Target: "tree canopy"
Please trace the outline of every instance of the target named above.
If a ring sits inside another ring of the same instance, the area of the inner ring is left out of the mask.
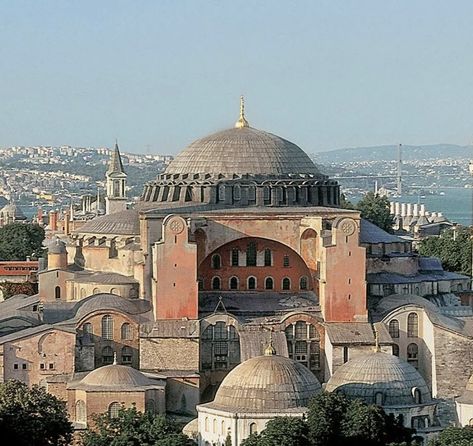
[[[380,196],[369,191],[356,205],[356,209],[360,211],[361,217],[369,221],[384,230],[391,233],[393,232],[393,218],[390,213],[390,204],[388,198],[384,196]]]
[[[429,443],[429,446],[471,446],[473,443],[473,428],[469,427],[457,428],[459,427],[448,427],[440,433],[440,435],[434,440]]]
[[[44,249],[42,245],[45,236],[45,232],[43,228],[37,224],[11,223],[0,228],[0,260],[26,260],[27,257],[38,257],[42,255]]]
[[[111,418],[108,413],[96,415],[94,419],[95,427],[87,429],[82,438],[82,442],[83,446],[190,446],[195,444],[187,436],[181,433],[177,425],[162,416],[156,416],[150,412],[143,413],[138,411],[135,407],[129,408],[122,407],[119,412],[117,417]]]
[[[338,446],[345,445],[356,446],[360,445],[364,446],[409,445],[415,444],[412,438],[413,430],[405,428],[399,420],[385,413],[381,407],[366,404],[360,400],[351,400],[339,393],[323,393],[313,398],[310,404],[306,420],[288,417],[275,418],[267,423],[267,427],[262,432],[253,434],[243,441],[242,446]]]
[[[291,417],[279,417],[269,421],[266,426],[266,427],[260,434],[256,433],[252,434],[242,442],[242,446],[305,446],[309,445],[308,438],[308,430],[307,423],[302,419]]]
[[[65,403],[54,396],[46,392],[44,388],[35,385],[30,389],[27,385],[17,381],[11,380],[0,384],[0,431],[3,439],[14,439],[15,446],[64,446],[69,445],[72,439],[72,426],[68,419]]]
[[[443,231],[439,237],[429,237],[420,241],[418,248],[420,254],[424,256],[430,256],[439,257],[442,261],[443,265],[446,270],[464,274],[471,275],[472,250],[473,246],[470,229],[466,228],[457,228]]]

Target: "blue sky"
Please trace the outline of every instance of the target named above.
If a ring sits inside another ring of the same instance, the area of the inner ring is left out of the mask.
[[[473,139],[473,1],[412,0],[240,1],[181,0],[127,1],[114,0],[48,1],[0,0],[0,146],[36,144],[111,145],[117,136],[124,151],[158,153],[176,153],[191,141],[214,131],[232,126],[237,118],[240,93],[246,96],[247,118],[252,126],[272,132],[291,140],[309,152],[341,147],[387,144],[470,143]]]

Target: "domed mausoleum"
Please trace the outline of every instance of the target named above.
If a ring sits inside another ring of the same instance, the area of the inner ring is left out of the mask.
[[[94,370],[78,381],[72,381],[67,387],[71,416],[77,426],[85,427],[92,422],[92,414],[108,413],[111,417],[116,416],[121,406],[129,407],[136,406],[137,410],[142,411],[148,410],[158,413],[165,413],[165,381],[150,379],[137,369],[127,366],[116,364],[116,358],[114,363]]]
[[[369,404],[375,404],[381,406],[389,414],[402,417],[405,427],[417,429],[419,435],[427,435],[432,425],[436,423],[435,416],[436,402],[432,400],[430,392],[425,381],[415,368],[395,355],[377,351],[366,355],[356,357],[346,363],[337,370],[327,383],[325,390],[329,392],[341,392],[353,399],[360,399]]]
[[[198,416],[199,445],[222,444],[229,433],[233,444],[237,446],[252,433],[262,431],[269,420],[277,416],[287,416],[302,417],[307,410],[310,399],[321,391],[321,386],[314,374],[301,364],[288,358],[276,355],[273,347],[268,347],[264,356],[253,357],[242,363],[230,372],[222,382],[212,402],[197,406]]]

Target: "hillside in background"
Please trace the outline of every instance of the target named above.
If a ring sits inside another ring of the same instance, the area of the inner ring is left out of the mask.
[[[397,145],[385,145],[381,146],[336,149],[329,151],[319,152],[311,155],[316,162],[322,164],[326,163],[343,162],[382,161],[393,161],[397,159],[397,155],[398,149]],[[402,145],[402,156],[403,160],[441,159],[449,158],[463,158],[468,159],[473,158],[473,146],[462,146],[450,144],[436,144],[434,145],[415,146],[407,145]]]

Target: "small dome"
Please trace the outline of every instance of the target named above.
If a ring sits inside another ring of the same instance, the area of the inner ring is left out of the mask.
[[[290,409],[303,408],[307,407],[310,399],[322,390],[318,380],[308,368],[288,358],[274,355],[254,357],[240,364],[228,374],[221,384],[211,405],[221,408],[227,408],[233,411],[262,412],[278,412]]]
[[[66,246],[66,244],[62,241],[60,239],[56,238],[56,239],[49,244],[48,244],[47,248],[48,250],[48,254],[62,254],[67,253]]]
[[[77,233],[102,234],[131,235],[139,235],[140,231],[139,224],[139,212],[133,209],[129,209],[124,211],[114,213],[94,218],[86,223],[75,231]]]
[[[200,139],[192,143],[173,160],[166,169],[165,174],[221,174],[227,177],[246,174],[255,175],[286,176],[290,174],[300,175],[321,175],[312,161],[302,149],[293,143],[273,134],[249,127],[244,126],[240,128],[233,128],[215,133]]]
[[[143,388],[156,387],[160,386],[160,383],[149,378],[139,371],[131,367],[117,364],[113,364],[98,368],[92,371],[76,384],[72,384],[69,388],[93,391],[110,391],[139,390]]]
[[[426,403],[431,401],[431,396],[425,381],[415,368],[395,355],[379,352],[373,353],[354,358],[343,365],[336,371],[327,383],[325,390],[329,392],[340,391],[350,397],[359,398],[370,404],[376,404],[376,395],[382,393],[383,406],[400,406],[416,404],[414,394],[416,389],[420,390],[421,402]]]

